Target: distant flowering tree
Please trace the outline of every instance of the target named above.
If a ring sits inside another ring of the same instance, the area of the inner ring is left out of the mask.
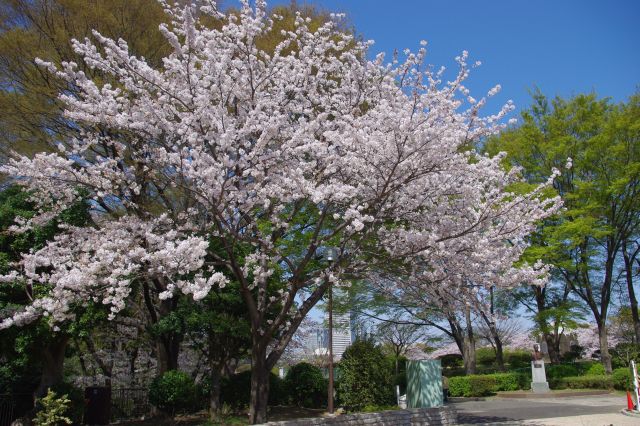
[[[600,344],[597,326],[593,324],[582,324],[570,333],[572,334],[573,340],[584,352],[584,356],[590,358],[598,355],[600,348]],[[622,342],[616,335],[608,335],[608,341],[612,348]]]
[[[446,355],[462,355],[458,346],[455,342],[451,342],[433,351],[428,353],[428,359],[438,359]]]
[[[199,8],[166,6],[173,22],[160,27],[174,51],[155,69],[142,58],[131,55],[125,40],[114,41],[94,32],[95,41],[72,41],[86,65],[112,77],[115,83],[92,82],[75,63],[38,63],[76,88],[77,95],[61,94],[67,117],[80,125],[79,137],[60,145],[59,152],[16,158],[1,169],[30,190],[41,212],[18,226],[16,231],[46,221],[78,199],[80,188],[93,198],[95,224],[90,228],[71,228],[41,250],[25,256],[16,271],[4,278],[49,286],[27,309],[3,320],[2,327],[28,322],[41,315],[49,315],[54,322],[68,318],[72,307],[91,300],[109,305],[114,316],[123,308],[136,283],[145,283],[164,300],[179,292],[201,299],[215,286],[224,286],[230,277],[237,281],[250,319],[252,338],[251,422],[266,421],[269,374],[307,313],[322,297],[330,284],[366,274],[373,268],[398,264],[411,271],[408,282],[461,288],[466,281],[505,283],[540,277],[535,267],[512,268],[535,221],[545,217],[557,207],[557,199],[541,197],[544,186],[522,196],[508,189],[519,180],[517,168],[505,173],[500,165],[501,157],[488,158],[466,149],[476,141],[500,129],[500,119],[512,108],[508,104],[497,114],[482,119],[478,111],[485,101],[472,99],[463,84],[469,73],[465,54],[458,58],[460,70],[452,81],[442,83],[443,71],[435,72],[424,64],[425,48],[386,65],[383,54],[367,61],[368,43],[359,42],[329,21],[313,32],[301,16],[271,54],[259,49],[255,41],[274,25],[262,0],[252,9],[245,0],[238,15],[223,16],[212,2]],[[197,18],[203,14],[221,19],[223,25],[210,29]],[[323,247],[337,247],[337,257],[330,263],[318,256]],[[273,292],[273,277],[283,277]]]

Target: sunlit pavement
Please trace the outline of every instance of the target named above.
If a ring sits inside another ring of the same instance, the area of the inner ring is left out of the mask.
[[[464,425],[472,424],[495,425],[519,425],[594,426],[614,425],[615,426],[640,425],[640,418],[627,416],[620,413],[621,409],[626,407],[626,396],[619,394],[612,394],[601,396],[560,397],[551,399],[521,399],[489,398],[483,401],[467,401],[450,404],[459,411],[459,424]]]

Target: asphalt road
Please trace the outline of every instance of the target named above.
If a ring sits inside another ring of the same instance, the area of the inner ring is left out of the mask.
[[[512,425],[594,425],[598,426],[609,425],[640,425],[640,418],[633,418],[620,414],[620,410],[626,407],[626,399],[625,395],[611,394],[599,396],[561,397],[549,399],[533,399],[491,398],[481,401],[470,401],[451,403],[452,406],[458,410],[458,420],[461,425],[483,424]]]

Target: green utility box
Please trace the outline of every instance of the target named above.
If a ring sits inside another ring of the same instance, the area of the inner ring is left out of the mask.
[[[407,374],[407,408],[430,408],[443,406],[443,388],[441,360],[420,360],[418,361],[408,361],[406,370]]]

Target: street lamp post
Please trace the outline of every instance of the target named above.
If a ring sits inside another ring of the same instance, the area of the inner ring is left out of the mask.
[[[328,339],[329,355],[328,376],[329,374],[328,387],[328,412],[333,415],[334,409],[333,393],[334,381],[333,356],[333,329],[332,306],[332,285],[333,284],[329,283],[329,306],[328,304],[329,313],[328,326],[329,332]]]
[[[328,322],[328,351],[329,355],[328,366],[328,373],[329,377],[328,384],[328,412],[333,415],[334,411],[334,375],[333,344],[333,321],[332,310],[333,306],[332,287],[332,282],[329,282],[328,293],[328,315],[329,313]],[[335,260],[335,248],[328,248],[326,257],[329,264]]]

